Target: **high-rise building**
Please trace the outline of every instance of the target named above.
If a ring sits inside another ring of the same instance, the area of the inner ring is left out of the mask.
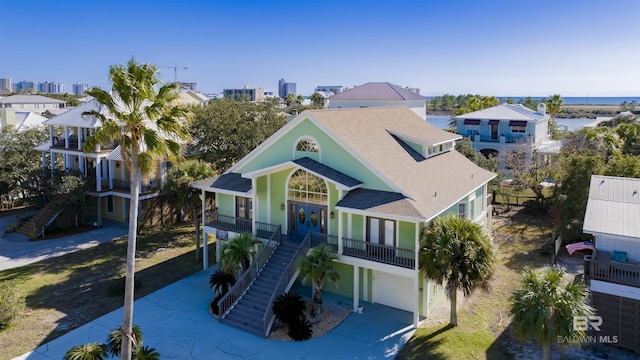
[[[18,92],[21,91],[31,91],[35,92],[39,89],[37,89],[37,84],[38,83],[24,80],[15,84],[14,91]]]
[[[89,85],[87,84],[76,82],[78,83],[73,84],[73,94],[76,95],[83,95],[85,91],[89,89]]]
[[[179,82],[180,87],[184,90],[192,90],[190,91],[196,92],[197,90],[197,83],[193,82]]]
[[[278,83],[278,94],[281,98],[285,98],[288,94],[292,94],[296,95],[297,94],[296,87],[296,83],[287,82],[283,79],[280,79]]]
[[[12,90],[12,82],[11,78],[0,78],[0,90],[7,90],[11,92]]]
[[[347,89],[343,86],[318,86],[315,88],[315,92],[324,93],[329,94],[327,93],[338,94],[342,92]]]
[[[44,93],[56,94],[60,93],[64,93],[64,85],[56,82],[50,82],[46,81],[38,84],[37,89],[39,92]]]
[[[256,102],[260,102],[264,101],[265,97],[263,88],[249,88],[246,84],[243,88],[239,89],[224,89],[223,92],[225,98],[229,98],[235,100],[240,100],[244,99],[250,101]]]

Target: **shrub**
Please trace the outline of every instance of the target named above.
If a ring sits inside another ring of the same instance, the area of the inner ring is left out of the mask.
[[[108,288],[108,296],[112,297],[117,296],[124,296],[125,290],[125,286],[126,278],[122,277],[112,281]],[[142,287],[142,283],[136,278],[134,278],[134,290],[138,290]]]
[[[304,318],[305,312],[305,303],[300,295],[295,293],[288,292],[279,295],[274,302],[273,308],[274,314],[279,321],[286,324],[291,324]]]
[[[210,286],[216,293],[223,295],[227,293],[230,288],[234,286],[236,282],[236,278],[233,272],[222,270],[224,269],[219,269],[210,276],[209,282]]]
[[[124,333],[122,326],[116,329],[112,329],[108,337],[107,341],[106,350],[111,356],[118,357],[120,356],[123,333]],[[133,337],[135,341],[132,344],[132,352],[137,351],[141,347],[143,338],[142,337],[142,332],[139,326],[134,324],[132,328]]]
[[[219,315],[219,309],[217,303],[218,305],[219,300],[221,300],[224,295],[222,294],[218,294],[211,303],[210,305],[213,313],[215,315]]]
[[[144,347],[141,347],[133,353],[132,359],[135,360],[156,360],[160,359],[160,355],[156,350],[155,348],[151,348],[146,346],[142,346]]]
[[[312,337],[312,332],[311,325],[308,320],[304,319],[299,320],[289,324],[289,329],[288,334],[293,340],[298,341],[302,341],[307,340]]]
[[[86,344],[75,346],[68,350],[64,356],[62,360],[103,360],[107,358],[107,353],[105,344],[95,343]]]
[[[0,329],[10,324],[12,320],[26,310],[25,297],[18,288],[19,283],[17,279],[1,281],[0,284]]]

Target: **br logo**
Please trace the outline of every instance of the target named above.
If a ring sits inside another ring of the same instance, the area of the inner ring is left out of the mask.
[[[573,329],[577,331],[587,331],[591,327],[596,331],[600,331],[600,326],[602,325],[603,321],[601,316],[573,316]]]

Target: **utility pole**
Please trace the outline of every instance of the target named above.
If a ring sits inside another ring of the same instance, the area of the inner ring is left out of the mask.
[[[178,64],[176,63],[175,62],[173,66],[162,66],[160,67],[167,68],[173,68],[174,70],[174,83],[177,84],[178,84],[178,69],[185,70],[188,68],[186,67],[176,65]]]

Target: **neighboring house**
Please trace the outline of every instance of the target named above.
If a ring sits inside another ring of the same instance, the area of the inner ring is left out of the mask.
[[[92,195],[97,199],[95,216],[97,223],[101,224],[103,218],[123,222],[128,221],[130,196],[129,170],[125,166],[119,146],[115,144],[99,146],[93,151],[83,152],[83,145],[87,138],[98,128],[103,124],[100,120],[92,116],[83,115],[83,113],[94,110],[102,113],[107,109],[95,100],[91,100],[55,117],[46,120],[44,124],[49,126],[50,138],[48,142],[35,148],[42,152],[42,162],[43,168],[52,172],[63,170],[78,170],[92,182],[95,190]],[[158,197],[161,186],[165,180],[168,164],[161,163],[157,172],[148,183],[141,183],[140,192],[141,209],[143,213],[147,205],[146,200]],[[54,134],[63,134],[58,136]]]
[[[405,106],[361,109],[308,110],[301,113],[222,175],[192,183],[193,187],[201,189],[208,200],[215,199],[215,209],[203,209],[205,249],[208,240],[221,241],[243,231],[251,231],[260,238],[269,238],[283,241],[273,250],[275,259],[283,259],[279,248],[289,243],[314,245],[329,243],[340,256],[336,266],[342,276],[337,288],[328,285],[325,290],[352,298],[354,310],[363,302],[378,303],[412,312],[416,326],[420,316],[428,316],[429,312],[443,296],[443,289],[425,280],[418,270],[418,254],[420,233],[433,219],[444,214],[455,213],[482,224],[487,232],[490,221],[487,200],[487,182],[496,175],[479,167],[454,150],[454,144],[461,136],[437,129]],[[280,278],[287,275],[267,261],[264,272]],[[219,261],[221,244],[216,245]],[[295,261],[284,258],[282,265]],[[285,288],[274,288],[275,294]]]
[[[209,98],[202,94],[191,90],[182,90],[180,93],[180,99],[178,100],[181,105],[189,105],[194,106],[205,105],[209,100]]]
[[[38,95],[20,95],[16,95],[0,98],[0,108],[8,108],[13,109],[16,111],[21,111],[42,113],[49,109],[56,109],[66,107],[66,102],[59,100]]]
[[[370,82],[363,85],[355,87],[333,95],[328,98],[328,109],[339,109],[376,107],[399,106],[404,106],[412,110],[424,120],[426,119],[426,98],[405,88],[385,82]]]
[[[34,112],[27,112],[15,111],[12,109],[0,109],[0,131],[4,129],[8,126],[12,126],[19,132],[23,132],[29,129],[36,128],[44,128],[43,122],[47,120],[47,118]]]
[[[536,112],[520,104],[504,104],[460,115],[455,117],[457,134],[471,138],[475,150],[487,156],[493,156],[498,157],[499,169],[504,170],[513,167],[513,159],[522,164],[530,164],[534,153],[542,160],[547,156],[558,153],[560,149],[560,142],[551,140],[549,135],[548,122],[550,117],[546,112],[546,105],[541,102]]]
[[[585,214],[583,229],[585,233],[593,235],[595,250],[589,262],[585,262],[585,274],[588,275],[592,301],[598,315],[602,317],[601,331],[597,331],[592,335],[618,337],[615,345],[640,352],[640,337],[638,333],[640,326],[640,179],[592,175],[587,206]]]

